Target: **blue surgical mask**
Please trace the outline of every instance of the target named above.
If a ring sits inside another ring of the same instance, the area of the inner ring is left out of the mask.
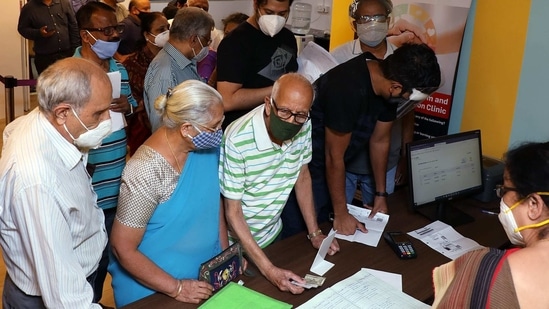
[[[206,149],[215,148],[219,146],[221,142],[223,133],[222,129],[217,130],[214,132],[206,132],[202,131],[193,125],[193,127],[200,133],[193,137],[189,135],[188,136],[191,140],[196,149]]]
[[[120,40],[112,42],[96,39],[90,32],[86,30],[91,37],[97,41],[93,44],[90,44],[91,48],[100,59],[107,59],[113,57],[117,50],[120,42]]]
[[[206,58],[209,52],[209,46],[204,46],[201,42],[199,38],[198,40],[201,46],[201,49],[199,53],[195,53],[194,48],[192,48],[192,50],[195,56],[196,61],[199,62]]]

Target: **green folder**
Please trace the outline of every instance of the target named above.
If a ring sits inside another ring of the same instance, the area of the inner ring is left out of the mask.
[[[198,308],[205,309],[216,309],[220,308],[227,309],[258,308],[267,309],[267,308],[272,309],[292,308],[292,305],[279,301],[253,290],[233,282],[231,282],[219,291],[212,297]]]

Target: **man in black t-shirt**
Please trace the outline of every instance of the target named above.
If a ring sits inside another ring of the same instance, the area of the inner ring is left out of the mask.
[[[297,47],[296,40],[292,32],[284,27],[290,11],[290,6],[293,0],[254,0],[254,9],[255,13],[223,39],[218,49],[217,74],[217,89],[223,97],[226,115],[226,119],[223,125],[225,127],[233,121],[250,110],[263,103],[263,99],[270,95],[272,86],[277,79],[285,73],[297,71]]]
[[[385,180],[392,122],[396,117],[397,109],[404,105],[422,101],[440,85],[440,70],[435,54],[430,48],[424,45],[404,45],[384,60],[368,60],[374,58],[371,54],[365,53],[338,66],[319,78],[315,83],[317,94],[311,113],[313,128],[313,159],[309,165],[312,178],[315,205],[320,222],[327,220],[332,207],[334,212],[334,228],[339,233],[347,235],[353,234],[358,229],[365,232],[366,228],[347,212],[345,190],[345,163],[353,160],[365,147],[369,149],[373,174],[376,185],[376,194],[371,216],[378,212],[387,213],[388,209],[386,201]]]

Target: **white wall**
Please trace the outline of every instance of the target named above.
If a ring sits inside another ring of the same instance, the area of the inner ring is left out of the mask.
[[[23,64],[24,58],[22,55],[22,46],[25,42],[17,31],[17,24],[21,5],[19,1],[13,0],[4,0],[2,3],[2,9],[5,11],[0,20],[0,38],[2,38],[2,48],[0,48],[0,75],[4,76],[11,75],[19,79],[26,79],[28,75],[24,75]],[[17,87],[15,90],[15,117],[19,116],[23,114],[23,89],[29,87]],[[2,82],[0,85],[0,119],[5,119],[5,88]]]

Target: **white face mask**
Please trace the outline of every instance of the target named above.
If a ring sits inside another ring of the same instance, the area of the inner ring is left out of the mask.
[[[73,140],[74,145],[80,148],[87,149],[94,149],[98,148],[101,144],[102,140],[106,137],[111,133],[112,126],[110,118],[105,120],[101,121],[97,127],[93,129],[88,129],[80,119],[72,107],[71,108],[72,112],[80,123],[87,131],[81,134],[78,138],[74,138],[74,137],[68,130],[65,123],[63,126],[65,130]]]
[[[278,15],[262,15],[259,12],[260,16],[258,22],[260,28],[263,33],[272,37],[279,33],[284,26],[286,22],[286,18],[283,17]]]
[[[511,210],[508,205],[504,202],[503,198],[501,198],[500,205],[500,212],[498,216],[499,220],[503,227],[503,228],[512,244],[520,246],[524,246],[525,243],[522,234],[518,231],[518,227],[513,214]]]
[[[166,43],[169,39],[169,30],[167,30],[163,32],[156,35],[153,34],[149,32],[149,34],[153,36],[155,38],[154,41],[155,42],[152,42],[147,39],[150,43],[158,47],[162,48]]]
[[[195,53],[194,48],[192,48],[193,53],[196,60],[198,62],[202,61],[208,54],[209,50],[209,46],[203,46],[203,45],[198,37],[198,40],[202,48],[198,54]]]
[[[386,37],[388,32],[388,26],[387,22],[381,22],[371,21],[364,24],[357,24],[357,35],[362,43],[370,47],[374,47],[379,45]]]

